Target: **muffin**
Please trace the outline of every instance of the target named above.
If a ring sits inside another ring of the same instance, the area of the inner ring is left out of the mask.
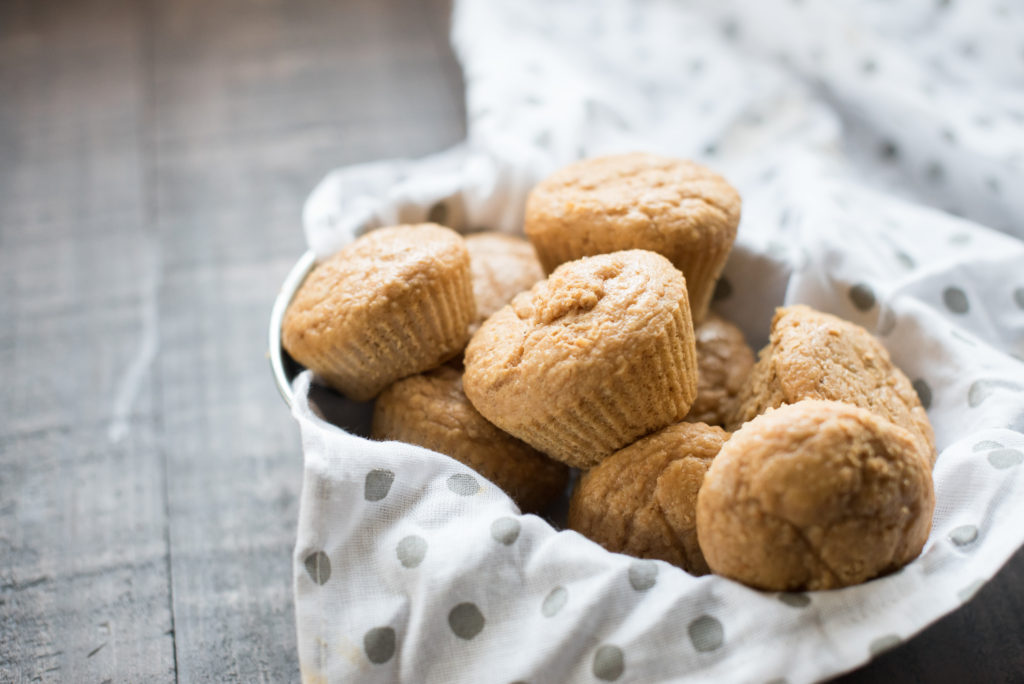
[[[364,235],[315,268],[296,293],[285,314],[282,329],[282,343],[289,354],[343,394],[355,400],[369,400],[397,379],[435,367],[459,352],[469,338],[468,328],[476,313],[472,289],[469,255],[463,239],[454,231],[432,224],[386,227]]]
[[[709,314],[695,330],[698,371],[697,396],[686,418],[688,422],[700,422],[723,427],[729,422],[736,410],[737,398],[744,387],[754,363],[754,355],[739,328],[717,315]]]
[[[574,467],[589,468],[639,437],[684,419],[696,394],[696,355],[685,280],[665,257],[643,250],[631,250],[581,259],[561,265],[549,276],[489,318],[472,338],[465,354],[464,390],[476,409],[492,423],[554,458]]]
[[[887,351],[865,328],[802,305],[778,308],[773,319],[769,344],[763,349],[738,400],[737,406],[727,429],[734,430],[769,408],[809,399],[843,401],[869,410],[907,430],[921,440],[932,464],[936,457],[934,434],[926,413],[910,381],[891,361]]]
[[[762,590],[785,591],[830,589],[859,583],[896,570],[914,559],[921,551],[929,533],[935,502],[929,455],[912,433],[862,408],[839,402],[809,400],[783,406],[753,419],[730,437],[708,469],[697,500],[697,529],[700,546],[711,571]]]
[[[666,256],[686,277],[694,323],[699,323],[704,316],[716,282],[734,241],[740,217],[741,198],[726,180],[704,167],[692,162],[639,153],[588,159],[564,167],[536,186],[528,196],[524,230],[536,249],[545,271],[550,273],[559,264],[585,256],[636,248],[651,250]]]
[[[478,314],[471,328],[471,333],[475,331],[484,320],[511,301],[514,296],[530,288],[545,275],[531,244],[524,239],[497,232],[486,232],[465,236],[465,242],[469,252],[474,295]]]
[[[570,528],[588,537],[610,551],[669,562],[695,575],[707,574],[709,569],[698,544],[696,528],[697,495],[709,466],[729,436],[723,429],[699,423],[679,423],[665,428],[614,453],[600,464],[582,476],[571,499],[568,520]]]
[[[472,468],[502,488],[526,512],[538,512],[564,491],[568,478],[568,468],[548,458],[528,445],[503,432],[483,418],[471,405],[463,392],[461,373],[448,364],[434,370],[400,380],[381,393],[376,402],[372,422],[372,438],[382,440],[396,440],[418,445],[443,453]]]

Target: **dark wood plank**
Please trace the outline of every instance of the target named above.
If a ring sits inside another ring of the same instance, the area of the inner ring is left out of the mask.
[[[336,165],[394,155],[414,156],[442,149],[462,138],[461,103],[452,97],[454,63],[438,38],[423,30],[422,11],[415,2],[281,2],[187,3],[159,5],[155,18],[155,68],[157,214],[164,274],[160,297],[160,406],[168,461],[174,611],[179,681],[292,681],[298,676],[291,591],[291,567],[302,459],[297,431],[272,382],[264,352],[270,305],[285,274],[304,249],[299,218],[302,202],[322,174]]]
[[[160,453],[151,364],[156,332],[156,243],[147,223],[145,181],[145,64],[141,16],[132,4],[115,0],[73,3],[63,7],[28,2],[3,4],[0,10],[0,247],[0,497],[0,681],[174,681],[174,660],[168,574],[163,460]]]

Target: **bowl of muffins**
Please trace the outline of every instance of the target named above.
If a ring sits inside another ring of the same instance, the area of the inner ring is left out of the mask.
[[[292,378],[305,367],[339,401],[361,406],[367,418],[360,430],[372,439],[413,443],[457,460],[501,488],[525,512],[539,513],[614,552],[670,563],[693,575],[717,574],[759,590],[786,592],[830,589],[854,585],[898,570],[920,554],[930,530],[935,501],[932,473],[936,453],[933,429],[910,381],[892,362],[884,346],[858,325],[802,305],[778,308],[766,334],[770,342],[755,355],[738,326],[709,310],[712,294],[736,237],[742,204],[738,193],[722,176],[694,162],[636,153],[583,160],[557,171],[532,189],[526,204],[524,237],[484,232],[465,235],[433,223],[383,227],[368,232],[319,263],[308,253],[292,269],[275,304],[270,331],[271,362],[279,390],[290,403]]]

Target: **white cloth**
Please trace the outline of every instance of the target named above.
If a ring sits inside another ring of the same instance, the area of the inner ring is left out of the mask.
[[[610,554],[572,531],[558,531],[536,516],[523,516],[498,488],[450,458],[410,445],[371,442],[346,433],[317,417],[307,403],[308,376],[295,382],[306,467],[296,548],[294,590],[303,681],[511,682],[670,681],[810,682],[857,666],[967,601],[1024,541],[1024,252],[1024,8],[1010,3],[740,2],[467,0],[456,3],[452,41],[465,72],[469,130],[465,144],[428,160],[371,163],[333,172],[314,190],[303,213],[308,243],[323,256],[371,227],[433,218],[457,227],[520,231],[525,194],[544,175],[579,156],[638,149],[700,160],[727,176],[744,196],[743,221],[712,307],[741,326],[754,347],[764,344],[774,306],[800,302],[837,314],[875,332],[912,381],[930,414],[941,454],[935,472],[937,502],[932,533],[921,557],[894,575],[842,590],[793,595],[761,593],[720,577],[694,578],[671,565]]]

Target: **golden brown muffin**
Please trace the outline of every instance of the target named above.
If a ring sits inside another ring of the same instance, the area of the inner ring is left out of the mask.
[[[910,432],[864,409],[843,403],[810,400],[780,407],[752,420],[732,435],[709,468],[697,498],[697,527],[700,546],[712,571],[762,590],[781,591],[830,589],[859,583],[902,567],[920,554],[930,529],[935,500],[929,459],[920,442]]]
[[[743,333],[737,326],[714,314],[709,314],[695,330],[698,371],[698,381],[697,396],[686,418],[688,422],[702,422],[710,425],[725,426],[736,411],[737,397],[744,387],[754,363],[754,353],[746,343]]]
[[[697,496],[707,469],[729,436],[723,429],[699,423],[679,423],[665,428],[616,452],[582,477],[575,490],[569,508],[569,526],[609,550],[644,558],[658,559],[674,564],[695,575],[707,574],[709,569],[698,544],[696,526]]]
[[[696,393],[696,363],[693,333],[684,278],[662,255],[642,250],[631,250],[577,260],[560,266],[548,277],[489,318],[474,336],[466,350],[464,388],[471,402],[489,421],[554,458],[574,467],[589,468],[639,437],[684,418]]]
[[[497,232],[486,232],[466,236],[465,241],[470,254],[474,296],[476,301],[477,317],[471,328],[471,333],[475,331],[484,320],[510,302],[514,296],[528,289],[544,278],[544,273],[531,244],[525,239]]]
[[[524,512],[539,512],[564,490],[568,479],[568,468],[550,459],[523,442],[503,432],[483,418],[470,404],[463,391],[461,372],[447,364],[427,373],[412,376],[394,383],[378,397],[374,410],[371,435],[375,439],[401,441],[422,446],[447,455],[472,468],[496,484],[512,497]]]
[[[921,438],[932,464],[936,457],[934,434],[926,413],[910,381],[891,361],[887,351],[865,328],[802,305],[778,308],[773,319],[769,344],[763,349],[738,400],[737,408],[727,429],[734,430],[767,409],[807,399],[842,401],[870,410]]]
[[[716,282],[734,241],[740,217],[741,198],[729,183],[709,169],[692,162],[637,153],[588,159],[564,167],[536,186],[527,199],[525,229],[547,273],[559,264],[581,257],[635,248],[651,250],[666,256],[686,277],[694,322],[699,323],[704,316]]]
[[[381,228],[362,236],[314,269],[296,293],[285,314],[282,330],[283,347],[296,359],[351,399],[368,400],[397,379],[437,366],[460,351],[469,337],[468,326],[475,316],[468,252],[460,235],[435,224]]]

